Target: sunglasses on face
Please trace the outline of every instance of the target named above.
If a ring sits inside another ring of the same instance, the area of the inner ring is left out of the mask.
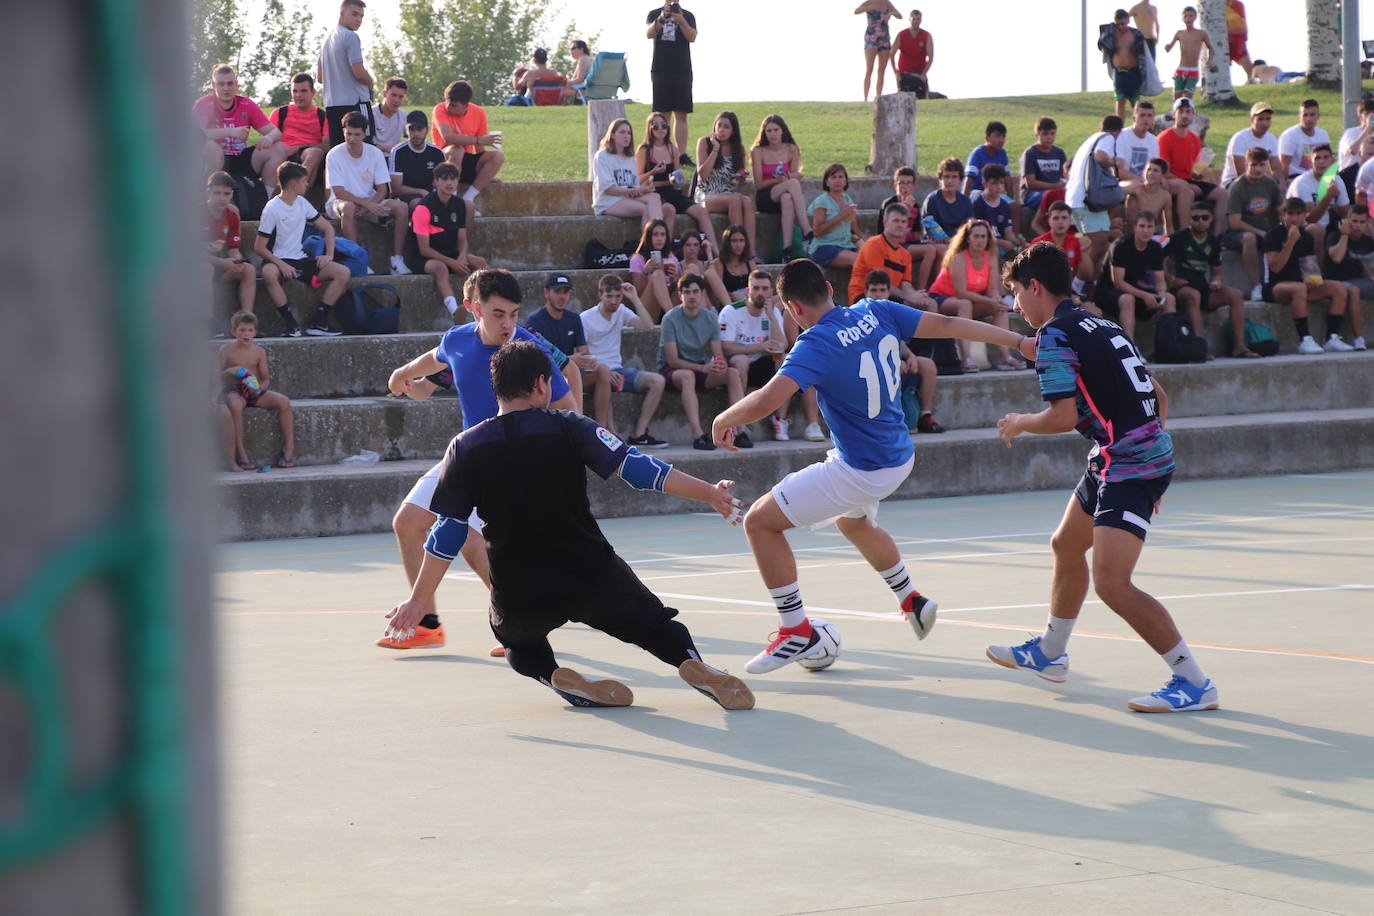
[[[1194,221],[1208,221],[1212,218],[1211,214],[1207,214],[1193,214],[1190,218]]]

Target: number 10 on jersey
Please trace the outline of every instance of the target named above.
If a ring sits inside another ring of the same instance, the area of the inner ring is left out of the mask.
[[[859,376],[867,385],[867,416],[876,419],[884,403],[881,399],[881,388],[886,386],[888,404],[897,398],[901,383],[901,366],[900,345],[895,336],[888,334],[878,342],[876,362],[872,350],[863,350],[860,357]]]

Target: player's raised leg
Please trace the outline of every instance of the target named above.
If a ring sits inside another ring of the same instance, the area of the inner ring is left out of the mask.
[[[912,628],[919,640],[927,637],[936,622],[937,603],[919,593],[912,584],[906,566],[890,534],[876,524],[867,513],[860,517],[842,517],[836,520],[837,528],[860,552],[893,592],[899,602],[902,616]]]

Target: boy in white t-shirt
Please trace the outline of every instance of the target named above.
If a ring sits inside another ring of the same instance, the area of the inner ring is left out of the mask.
[[[580,314],[589,355],[597,361],[597,369],[584,372],[584,387],[593,389],[593,411],[598,424],[610,431],[614,431],[611,395],[613,391],[627,390],[645,394],[633,435],[625,441],[639,448],[663,448],[670,443],[652,436],[646,431],[664,393],[665,379],[656,372],[624,367],[621,350],[621,338],[625,326],[651,331],[655,326],[653,320],[635,292],[634,285],[613,274],[606,274],[598,282],[599,305]],[[632,304],[633,310],[622,303],[626,298]]]
[[[342,333],[333,317],[333,308],[345,290],[350,275],[347,268],[333,260],[334,244],[334,229],[303,196],[306,189],[307,170],[297,163],[285,162],[276,170],[280,193],[265,205],[259,224],[254,249],[263,260],[262,275],[268,296],[281,314],[288,304],[283,285],[285,281],[294,279],[306,282],[315,277],[326,284],[318,311],[304,333],[311,336],[337,336]],[[301,244],[306,223],[314,224],[324,234],[324,253],[315,258],[308,258]]]
[[[1314,99],[1306,99],[1300,104],[1299,123],[1288,128],[1279,136],[1278,145],[1281,184],[1296,178],[1304,171],[1312,168],[1311,153],[1314,146],[1321,144],[1330,145],[1330,139],[1325,129],[1318,126],[1320,115],[1318,102]]]
[[[343,118],[345,143],[335,147],[326,155],[326,183],[330,193],[325,210],[340,219],[342,236],[358,242],[357,222],[360,218],[379,225],[388,217],[392,220],[393,238],[393,253],[390,260],[392,275],[402,275],[411,273],[403,258],[409,213],[407,205],[398,199],[388,197],[390,186],[390,168],[383,153],[376,147],[364,142],[368,126],[367,120],[361,113],[353,112]]]

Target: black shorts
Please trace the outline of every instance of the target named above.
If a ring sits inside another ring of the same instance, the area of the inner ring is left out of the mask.
[[[654,192],[658,194],[663,204],[671,205],[679,214],[684,214],[691,207],[695,205],[695,201],[688,197],[676,187],[671,185],[655,185]]]
[[[471,185],[475,179],[481,158],[486,154],[484,150],[476,153],[469,153],[465,151],[462,159],[462,163],[460,167],[460,184],[467,185]]]
[[[1172,291],[1177,295],[1177,291],[1181,290],[1185,288],[1190,288],[1198,292],[1200,297],[1200,307],[1204,310],[1211,310],[1210,297],[1210,283],[1205,282],[1201,283],[1190,280],[1185,280],[1184,282],[1174,287]]]
[[[675,390],[681,390],[676,382],[674,373],[677,371],[665,365],[657,370],[658,374],[664,377],[668,388]],[[695,377],[695,391],[702,392],[706,390],[706,381],[709,375],[705,372],[694,370],[688,370],[692,371]]]
[[[1238,252],[1243,250],[1243,243],[1244,237],[1248,234],[1254,235],[1247,230],[1242,230],[1228,229],[1220,234],[1218,238],[1223,251],[1233,251]],[[1257,247],[1260,240],[1257,237]]]
[[[283,258],[282,260],[297,270],[297,275],[295,279],[305,282],[318,275],[319,271],[318,265],[315,258],[307,257],[308,258],[297,259]]]
[[[777,365],[771,354],[765,352],[762,356],[750,363],[747,375],[746,387],[758,388],[763,386],[776,375]]]
[[[1094,301],[1102,311],[1105,317],[1114,318],[1119,317],[1120,311],[1119,298],[1122,294],[1109,284],[1099,285],[1094,295]],[[1161,308],[1152,300],[1144,300],[1136,295],[1135,300],[1135,316],[1137,320],[1146,320],[1156,313]]]
[[[1185,178],[1186,181],[1197,189],[1198,193],[1195,199],[1199,201],[1204,200],[1214,191],[1219,187],[1218,185],[1205,181],[1199,179]]]
[[[666,72],[651,71],[652,95],[653,104],[652,111],[666,113],[678,112],[689,113],[693,112],[693,78],[690,69],[685,72],[680,71]]]
[[[665,606],[639,579],[618,555],[612,554],[600,572],[583,580],[583,585],[574,596],[560,595],[557,600],[530,602],[506,602],[494,591],[489,614],[491,629],[500,643],[509,649],[539,644],[549,633],[570,621],[584,624],[626,642],[643,644],[661,624],[677,615],[677,610]]]
[[[345,142],[342,123],[344,117],[353,112],[361,113],[366,117],[368,124],[365,141],[369,143],[375,142],[376,131],[375,118],[370,102],[361,101],[351,105],[331,106],[326,108],[326,118],[329,129],[329,147],[332,148]]]
[[[225,154],[223,169],[233,176],[257,176],[257,172],[253,168],[251,159],[256,147],[250,146],[237,154]]]
[[[1119,528],[1145,539],[1156,504],[1164,496],[1172,477],[1172,472],[1161,477],[1146,479],[1132,479],[1110,482],[1102,480],[1100,459],[1090,459],[1087,469],[1073,493],[1081,508],[1093,518],[1093,525]]]
[[[755,198],[756,206],[757,213],[781,214],[781,209],[779,202],[771,198],[771,187],[766,189],[757,190]]]

